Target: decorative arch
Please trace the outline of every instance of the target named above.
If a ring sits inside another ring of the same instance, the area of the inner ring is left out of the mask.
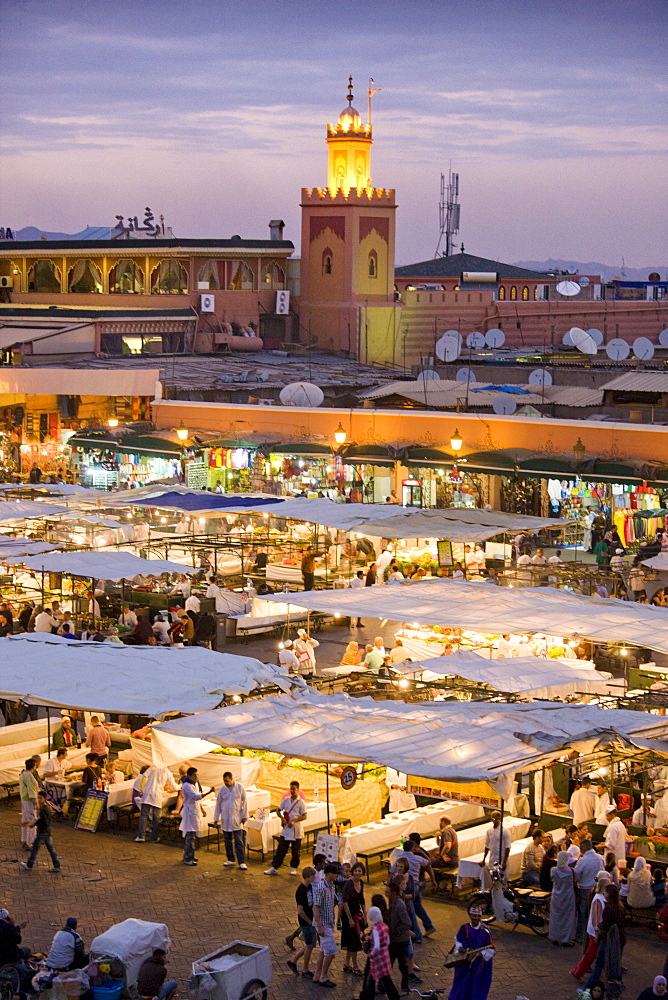
[[[109,270],[109,292],[125,294],[143,294],[144,290],[145,276],[142,267],[131,259],[121,259]]]
[[[188,281],[186,269],[177,261],[173,259],[164,259],[151,271],[151,294],[185,294],[188,290]]]
[[[534,284],[533,293],[533,297],[534,301],[538,301],[538,286]]]
[[[505,286],[501,285],[498,289],[498,299],[502,301],[506,299],[506,291]]]
[[[376,251],[372,250],[369,254],[368,259],[368,276],[371,278],[376,278],[378,275],[378,259]]]
[[[285,289],[285,272],[277,263],[272,261],[264,266],[262,280],[263,287],[280,290]]]
[[[322,276],[328,276],[332,274],[333,260],[333,252],[329,246],[322,251]]]
[[[61,286],[61,272],[54,262],[45,258],[44,260],[38,260],[28,269],[28,291],[42,292],[47,293],[59,293],[62,291]]]
[[[517,300],[517,287],[513,285],[510,289],[510,299],[513,300]]]
[[[529,299],[529,290],[528,286],[523,286],[522,291],[522,301],[528,301]]]
[[[255,276],[254,272],[244,261],[231,261],[231,279],[228,287],[232,290],[253,290],[255,283]]]
[[[68,291],[71,293],[86,294],[102,292],[102,278],[101,269],[90,259],[81,259],[68,271]]]

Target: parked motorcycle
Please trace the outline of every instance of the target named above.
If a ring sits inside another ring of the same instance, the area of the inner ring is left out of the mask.
[[[473,896],[471,902],[481,907],[483,912],[483,923],[487,924],[496,921],[512,924],[511,931],[521,924],[528,927],[537,935],[546,936],[549,928],[549,911],[550,893],[531,887],[509,888],[504,872],[498,864],[489,868],[492,889],[480,891]]]

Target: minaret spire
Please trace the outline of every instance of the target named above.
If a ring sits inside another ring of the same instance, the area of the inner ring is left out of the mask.
[[[353,101],[354,97],[353,92],[353,78],[350,74],[348,82],[348,89],[347,100],[349,105],[352,106]]]

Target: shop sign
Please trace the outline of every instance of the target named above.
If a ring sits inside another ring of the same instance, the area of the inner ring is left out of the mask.
[[[408,775],[407,780],[407,792],[419,796],[437,799],[450,799],[478,804],[488,808],[499,808],[501,804],[501,798],[486,781],[466,783],[445,781]]]
[[[103,811],[106,807],[107,797],[107,793],[102,791],[93,790],[89,790],[82,806],[75,824],[75,828],[89,832],[96,833]]]
[[[351,766],[347,766],[342,769],[340,776],[341,785],[346,790],[352,789],[357,780],[357,772],[355,767]]]
[[[203,460],[197,460],[186,463],[186,477],[187,485],[194,488],[202,488],[208,484],[207,479],[207,467]]]
[[[439,567],[452,567],[454,564],[453,560],[452,545],[451,541],[447,540],[437,540],[438,563]]]

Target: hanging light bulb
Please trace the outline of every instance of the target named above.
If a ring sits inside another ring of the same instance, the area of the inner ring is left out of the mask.
[[[459,452],[462,446],[463,442],[458,430],[456,428],[454,433],[450,440],[450,444],[451,448],[455,453]]]

